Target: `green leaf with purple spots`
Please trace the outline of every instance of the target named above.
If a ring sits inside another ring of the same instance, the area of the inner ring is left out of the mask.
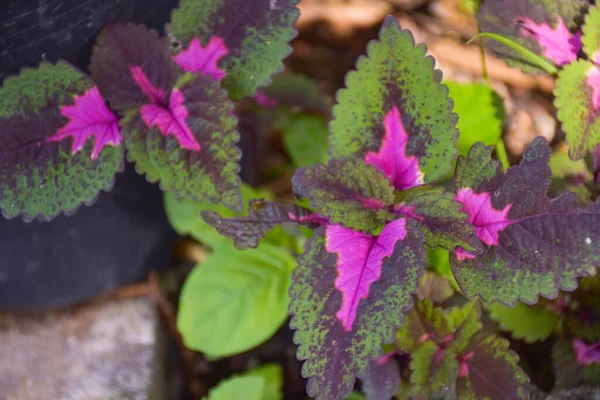
[[[477,143],[466,158],[459,159],[455,181],[456,199],[462,203],[471,223],[475,226],[477,235],[486,246],[482,254],[476,255],[457,249],[451,260],[452,270],[464,294],[469,297],[478,295],[486,301],[499,301],[507,305],[512,305],[519,301],[530,304],[537,302],[539,294],[550,299],[556,297],[559,289],[571,291],[577,287],[577,277],[594,275],[600,259],[600,249],[596,244],[600,239],[600,202],[584,207],[580,206],[576,194],[568,193],[556,199],[550,199],[547,194],[551,178],[551,171],[548,165],[551,150],[545,140],[539,136],[527,149],[520,164],[503,173],[497,162],[491,159],[491,149]]]
[[[415,47],[413,35],[408,31],[401,30],[395,18],[391,16],[385,20],[380,32],[379,40],[370,43],[367,57],[361,57],[357,63],[357,70],[349,73],[346,79],[346,88],[339,91],[337,95],[338,104],[333,109],[334,118],[330,125],[330,154],[336,158],[350,156],[360,158],[382,170],[398,190],[405,189],[435,180],[451,169],[458,152],[455,145],[459,135],[456,128],[457,115],[452,113],[453,103],[448,97],[448,88],[441,84],[442,73],[434,68],[434,59],[426,56],[425,45]]]
[[[207,199],[215,203],[221,203],[235,210],[241,208],[239,169],[240,152],[236,145],[240,137],[235,129],[237,120],[233,115],[233,104],[227,99],[227,94],[211,76],[199,74],[182,73],[172,59],[167,38],[159,38],[157,32],[131,24],[113,24],[105,28],[99,36],[93,52],[91,70],[94,79],[109,102],[124,115],[121,123],[129,160],[135,162],[138,172],[144,173],[150,182],[160,182],[161,189],[172,192],[177,198],[190,198],[197,201]]]
[[[424,399],[428,399],[435,398],[450,390],[459,372],[459,364],[454,353],[439,346],[434,341],[428,340],[417,347],[415,351],[411,353],[411,360],[410,364],[411,374],[410,378],[411,386],[410,391],[412,395]]]
[[[582,13],[589,4],[589,0],[573,0],[557,2],[553,0],[488,0],[483,2],[479,12],[478,19],[481,31],[498,34],[505,38],[524,46],[538,55],[543,56],[555,65],[562,66],[577,60],[577,56],[582,47],[581,40],[581,33],[576,31],[576,21],[581,17]],[[518,67],[527,72],[540,72],[539,67],[531,63],[521,54],[515,50],[497,41],[486,41],[486,45],[500,57],[504,59],[511,65]]]
[[[457,398],[461,400],[474,399],[505,400],[529,400],[529,394],[524,385],[530,380],[518,365],[518,356],[512,351],[508,349],[509,345],[508,341],[490,334],[489,336],[477,339],[458,357],[460,368],[456,384]]]
[[[21,215],[26,222],[34,219],[49,220],[63,212],[70,216],[81,204],[90,205],[95,201],[102,190],[108,191],[112,188],[115,174],[123,169],[123,146],[117,118],[107,107],[98,90],[87,76],[64,61],[54,65],[43,63],[36,69],[24,69],[19,76],[7,78],[0,89],[0,208],[3,217],[12,218]]]
[[[352,229],[364,231],[370,231],[378,229],[389,219],[393,217],[387,209],[394,202],[394,189],[384,174],[360,159],[332,159],[326,164],[318,164],[313,167],[298,169],[292,181],[294,191],[299,198],[308,198],[313,209],[334,224],[339,224]]]
[[[220,45],[215,50],[201,53],[201,57],[208,60],[216,53],[223,56],[217,66],[222,70],[223,85],[229,92],[232,98],[238,100],[244,97],[254,95],[257,89],[268,84],[272,75],[283,68],[282,60],[292,51],[288,43],[297,35],[294,26],[299,14],[296,4],[299,0],[258,0],[249,2],[244,0],[181,0],[179,7],[173,11],[170,24],[165,27],[169,35],[179,46],[179,51],[189,51],[195,40],[198,47],[208,48],[212,40],[220,40]]]
[[[583,35],[582,36],[582,43],[584,51],[592,61],[596,62],[600,60],[600,7],[596,5],[589,7],[589,11],[585,18],[584,24],[582,28]]]
[[[554,92],[558,118],[562,124],[562,128],[566,134],[566,140],[569,147],[569,156],[575,160],[582,159],[586,154],[597,146],[600,140],[600,68],[589,61],[580,60],[565,67],[559,74]]]
[[[305,361],[302,371],[303,376],[308,378],[308,394],[319,399],[335,400],[344,398],[350,394],[357,376],[362,376],[365,372],[369,361],[381,356],[381,343],[392,343],[395,332],[405,319],[403,313],[412,306],[412,295],[417,289],[419,279],[423,272],[424,251],[421,234],[416,228],[414,221],[401,219],[387,224],[378,237],[334,225],[319,228],[314,237],[308,240],[304,254],[299,259],[298,266],[292,277],[290,313],[292,317],[291,327],[296,330],[294,341],[299,344],[298,358]]]
[[[433,307],[429,301],[419,301],[408,315],[407,323],[397,332],[397,345],[402,351],[411,355],[411,394],[417,398],[431,398],[454,391],[459,399],[526,399],[527,395],[522,385],[529,380],[516,364],[518,360],[515,354],[507,350],[508,342],[491,336],[483,338],[478,334],[482,327],[480,320],[480,309],[477,301],[472,301],[461,307],[455,307],[445,313],[440,307]]]
[[[416,219],[425,237],[425,243],[432,248],[440,247],[450,250],[460,246],[473,252],[481,252],[483,248],[479,240],[475,235],[475,228],[467,221],[468,216],[462,209],[462,204],[456,201],[453,193],[447,192],[441,187],[424,185],[402,191],[397,194],[394,206],[394,212],[400,215]]]

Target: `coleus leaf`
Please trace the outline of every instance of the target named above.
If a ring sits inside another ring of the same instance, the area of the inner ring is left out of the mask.
[[[490,304],[488,307],[491,319],[497,322],[502,330],[510,332],[513,337],[517,339],[522,339],[526,342],[530,343],[547,339],[552,334],[559,324],[560,319],[560,315],[549,308],[549,304],[545,301],[541,301],[537,304],[532,306],[518,302],[514,307],[506,307],[501,304],[497,303]]]
[[[247,216],[243,216],[223,217],[214,211],[210,211],[206,210],[201,212],[202,217],[208,224],[212,226],[222,235],[232,239],[235,247],[240,250],[257,247],[263,237],[277,225],[290,222],[305,225],[314,228],[316,228],[323,224],[327,223],[327,219],[304,208],[296,205],[289,205],[258,199],[250,200]]]
[[[451,250],[459,246],[476,253],[481,252],[483,248],[479,240],[475,235],[475,229],[467,220],[469,215],[462,210],[462,204],[454,199],[454,194],[445,191],[443,187],[424,185],[402,191],[397,194],[393,208],[395,213],[416,219],[419,223],[420,228],[424,234],[426,244],[432,248],[443,248]]]
[[[198,55],[204,59],[209,59],[215,54],[225,54],[218,64],[218,68],[222,71],[224,87],[228,90],[232,98],[238,100],[244,97],[253,95],[258,87],[267,85],[273,74],[282,69],[282,61],[291,51],[288,42],[296,36],[294,25],[299,13],[296,7],[298,0],[265,0],[248,2],[243,0],[181,0],[179,7],[172,12],[171,23],[166,26],[166,30],[172,38],[180,43],[181,51],[189,51],[191,46],[197,46],[201,48],[210,48],[210,44],[219,41],[219,46],[215,46],[213,52],[205,50]]]
[[[459,372],[459,364],[455,354],[450,351],[444,351],[432,341],[424,341],[411,355],[410,368],[412,372],[410,377],[411,387],[410,391],[412,395],[424,399],[430,399],[440,395],[444,392],[447,392],[453,384]]]
[[[399,350],[406,353],[411,353],[416,350],[419,345],[427,340],[442,341],[450,332],[448,321],[442,309],[434,306],[432,302],[427,300],[416,301],[414,306],[406,315],[406,321],[401,328],[396,334],[396,344]]]
[[[294,340],[298,345],[298,358],[305,361],[302,370],[303,376],[309,378],[307,389],[309,395],[322,399],[332,400],[345,398],[352,390],[356,377],[364,375],[369,361],[381,355],[381,344],[392,342],[394,333],[404,320],[403,313],[412,306],[412,295],[417,289],[418,281],[423,272],[424,251],[421,233],[415,228],[415,222],[401,218],[386,225],[378,236],[374,236],[335,225],[328,225],[317,229],[315,236],[307,241],[306,248],[292,277],[290,313],[292,317],[290,326],[296,330]]]
[[[598,41],[598,28],[600,24],[600,9],[596,6],[591,8],[590,12],[586,18],[584,28],[584,48],[591,61],[582,60],[572,63],[559,73],[554,93],[556,98],[557,115],[566,134],[566,140],[569,147],[569,154],[572,159],[577,160],[581,159],[590,151],[596,148],[600,140],[600,68],[598,64],[600,60],[600,45]]]
[[[577,338],[572,339],[566,338],[560,338],[554,344],[552,348],[552,363],[555,371],[556,381],[556,387],[561,388],[574,387],[586,384],[591,385],[596,385],[600,384],[600,358],[599,343],[595,343],[589,344]]]
[[[518,365],[518,356],[508,348],[509,342],[502,338],[498,338],[492,334],[474,341],[464,353],[459,356],[460,368],[456,385],[456,390],[458,399],[523,400],[529,399],[529,394],[523,385],[530,380]]]
[[[275,195],[268,190],[263,188],[254,188],[246,184],[242,184],[241,189],[241,193],[244,206],[242,213],[235,213],[223,205],[210,203],[208,200],[196,202],[188,198],[179,199],[169,192],[165,192],[163,199],[164,201],[165,212],[170,223],[174,230],[181,236],[189,235],[194,239],[215,250],[226,245],[231,243],[230,239],[220,234],[216,229],[205,222],[200,216],[202,211],[207,210],[215,211],[223,217],[237,217],[247,214],[249,210],[249,203],[251,199],[262,198],[270,201]]]
[[[401,377],[398,364],[394,358],[395,352],[391,351],[376,359],[369,361],[365,374],[361,378],[363,392],[365,393],[366,400],[391,400],[398,390],[400,386]]]
[[[518,360],[515,354],[508,350],[508,341],[490,336],[484,338],[478,334],[482,326],[480,322],[480,309],[476,301],[472,301],[461,307],[456,307],[445,313],[440,307],[433,307],[429,301],[419,301],[410,313],[407,322],[397,334],[397,344],[401,350],[411,355],[411,381],[413,385],[411,392],[416,398],[431,398],[443,392],[455,391],[458,399],[488,398],[493,399],[525,399],[529,397],[522,385],[529,380],[516,364]]]
[[[240,152],[236,146],[239,136],[235,129],[236,120],[232,113],[233,105],[227,98],[227,94],[210,76],[202,75],[182,74],[171,57],[167,38],[158,38],[157,32],[131,24],[113,24],[106,27],[99,36],[93,51],[91,69],[92,75],[100,90],[114,108],[124,115],[121,125],[128,152],[128,159],[135,162],[138,171],[145,174],[150,182],[160,181],[161,188],[172,192],[178,197],[188,197],[198,201],[206,198],[215,203],[219,202],[238,211],[241,206],[239,189],[241,183],[238,176]]]
[[[262,106],[268,108],[279,106],[283,106],[307,112],[322,114],[329,116],[332,106],[330,97],[323,93],[316,81],[303,75],[288,72],[284,72],[274,76],[270,85],[258,91],[255,100]]]
[[[500,35],[524,46],[536,53],[545,57],[556,65],[561,66],[575,61],[582,46],[580,33],[573,33],[569,30],[574,28],[576,19],[580,17],[582,12],[589,4],[589,0],[576,0],[556,2],[552,0],[505,0],[501,1],[487,0],[481,6],[478,18],[480,27],[483,32],[492,32]],[[540,71],[537,66],[532,65],[519,53],[505,45],[495,41],[490,41],[486,44],[499,56],[507,60],[509,64],[519,67],[527,72]]]
[[[384,172],[396,189],[402,190],[435,180],[451,168],[458,151],[455,146],[458,136],[456,114],[452,113],[452,101],[448,97],[448,89],[440,83],[442,75],[440,71],[435,70],[433,57],[425,57],[426,49],[424,45],[415,46],[412,34],[408,31],[402,31],[394,17],[390,16],[384,22],[377,40],[369,45],[367,57],[361,57],[357,63],[357,70],[349,73],[346,79],[346,88],[339,91],[337,95],[338,104],[333,109],[334,118],[330,125],[330,155],[339,158],[350,156],[360,158]]]
[[[333,224],[340,224],[348,228],[364,231],[371,231],[380,228],[391,216],[387,209],[394,202],[394,189],[384,174],[372,166],[367,165],[362,159],[332,159],[326,164],[318,164],[314,166],[297,170],[292,181],[294,192],[298,197],[310,199],[311,207],[324,216]]]
[[[434,303],[441,303],[450,298],[454,293],[451,281],[445,277],[441,276],[434,272],[430,271],[426,271],[421,280],[417,294],[417,296],[420,300],[427,299]]]
[[[452,270],[464,294],[470,297],[478,294],[486,301],[499,301],[507,305],[513,305],[519,300],[528,304],[536,302],[539,295],[550,298],[557,297],[558,289],[573,290],[577,287],[577,277],[594,275],[600,256],[595,244],[600,238],[600,216],[599,203],[582,208],[578,206],[576,194],[568,193],[554,200],[549,199],[546,195],[552,174],[548,165],[550,149],[544,138],[539,137],[528,147],[520,164],[512,167],[504,175],[497,161],[491,160],[491,149],[479,143],[474,146],[466,159],[459,159],[455,180],[456,198],[463,203],[472,223],[476,226],[477,235],[486,246],[484,252],[477,256],[458,250],[451,260]]]
[[[19,76],[7,78],[0,90],[0,210],[7,219],[21,215],[27,222],[35,219],[50,220],[62,212],[70,216],[81,204],[92,205],[102,190],[109,191],[112,187],[115,175],[124,167],[122,140],[117,117],[107,107],[97,88],[87,76],[64,61],[55,65],[43,63],[36,69],[24,69]]]

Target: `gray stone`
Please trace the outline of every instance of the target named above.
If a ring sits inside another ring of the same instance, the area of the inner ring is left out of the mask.
[[[68,311],[31,315],[0,314],[0,400],[161,400],[165,398],[164,343],[158,315],[148,299],[139,298],[119,301],[108,301],[92,304]]]

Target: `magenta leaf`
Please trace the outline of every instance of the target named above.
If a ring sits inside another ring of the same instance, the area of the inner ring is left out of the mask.
[[[482,32],[489,32],[499,34],[526,47],[537,54],[545,57],[557,66],[563,66],[576,60],[582,47],[581,34],[577,25],[584,11],[589,5],[589,0],[550,1],[542,0],[484,0],[481,6],[478,19]],[[507,60],[509,64],[520,68],[527,72],[542,72],[539,68],[533,65],[516,51],[498,42],[490,40],[484,43],[499,56]]]
[[[157,33],[140,26],[129,24],[112,24],[103,29],[94,48],[92,59],[91,71],[100,91],[112,105],[124,115],[121,125],[128,152],[128,159],[135,162],[138,172],[144,173],[150,182],[160,182],[161,189],[170,191],[179,198],[188,197],[197,201],[204,199],[222,203],[233,209],[241,207],[239,169],[240,151],[236,146],[239,136],[235,128],[237,119],[232,115],[233,105],[228,99],[226,92],[219,88],[219,83],[207,75],[181,72],[172,57],[167,37],[159,38]],[[184,53],[179,58],[189,61],[190,53]],[[195,52],[193,47],[188,51]]]
[[[294,341],[299,345],[298,358],[305,361],[302,372],[308,379],[308,394],[319,399],[335,400],[344,398],[352,391],[356,376],[363,376],[370,360],[380,357],[382,343],[391,343],[395,332],[405,319],[403,313],[412,306],[412,295],[417,289],[418,281],[423,272],[422,266],[425,255],[421,233],[416,229],[414,220],[389,223],[378,238],[357,232],[353,234],[345,228],[328,226],[317,229],[315,236],[308,241],[292,278],[290,312],[292,316],[291,327],[296,330]],[[343,238],[349,239],[344,246]]]
[[[383,356],[369,362],[365,373],[361,378],[362,388],[367,400],[391,400],[393,396],[397,394],[401,381],[400,372],[398,364],[394,357],[395,352],[391,351]]]
[[[339,224],[345,227],[363,231],[370,231],[382,227],[388,219],[393,216],[386,209],[393,204],[394,196],[394,189],[383,173],[359,159],[332,159],[326,164],[318,164],[313,167],[298,169],[292,181],[295,194],[301,198],[308,198],[313,209],[320,214],[329,219],[332,224]]]
[[[192,39],[187,49],[180,51],[177,55],[173,57],[174,60],[183,71],[197,73],[210,76],[213,79],[218,81],[224,78],[227,73],[218,67],[218,63],[222,57],[226,56],[229,52],[222,38],[213,36],[210,40],[206,47],[202,47],[200,40],[196,37]]]
[[[459,285],[467,297],[479,294],[486,301],[499,301],[510,306],[519,300],[529,304],[535,303],[540,295],[549,298],[557,297],[558,289],[571,290],[577,288],[577,278],[594,274],[600,258],[600,248],[594,244],[600,240],[600,203],[581,207],[575,194],[568,193],[556,199],[550,199],[547,194],[551,179],[551,172],[549,166],[550,148],[544,138],[537,138],[527,149],[520,164],[512,167],[504,174],[496,161],[491,159],[491,149],[477,143],[471,150],[468,157],[459,159],[455,180],[457,199],[462,202],[470,220],[476,226],[477,234],[487,248],[479,256],[460,250],[451,260],[452,270]]]
[[[240,250],[257,247],[266,234],[279,224],[292,223],[304,225],[315,229],[320,226],[328,223],[327,219],[306,209],[296,205],[289,205],[263,200],[251,200],[249,204],[248,216],[224,218],[214,211],[203,211],[201,214],[203,219],[217,230],[220,234],[231,238],[236,248]]]
[[[95,201],[101,190],[110,190],[114,181],[115,174],[123,169],[123,148],[118,119],[107,107],[98,90],[87,76],[65,62],[54,65],[43,63],[36,69],[24,69],[19,76],[6,79],[0,91],[0,208],[6,219],[20,215],[27,221],[35,219],[50,220],[62,212],[69,216],[82,204],[90,205]]]

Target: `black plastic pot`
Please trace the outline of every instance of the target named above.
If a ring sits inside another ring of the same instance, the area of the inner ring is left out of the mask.
[[[48,223],[34,222],[28,224],[19,219],[7,220],[0,219],[0,309],[16,309],[61,306],[86,299],[125,284],[144,279],[150,270],[164,268],[169,265],[169,249],[176,236],[167,222],[162,205],[162,195],[157,186],[149,184],[128,165],[126,171],[118,176],[114,189],[109,193],[103,193],[92,207],[82,207],[71,217],[61,216]],[[160,30],[169,19],[170,11],[177,6],[178,0],[0,0],[0,80],[17,73],[24,67],[36,67],[43,59],[53,62],[63,58],[86,71],[94,40],[100,28],[109,21],[134,21]]]

